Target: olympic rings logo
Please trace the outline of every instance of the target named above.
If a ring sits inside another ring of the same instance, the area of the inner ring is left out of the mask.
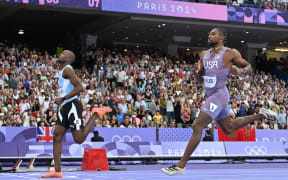
[[[259,146],[246,146],[245,148],[245,152],[250,155],[262,155],[267,154],[268,150],[267,151],[267,147],[263,146],[257,147]]]
[[[118,135],[114,135],[111,140],[113,142],[142,142],[142,140],[140,136],[131,136],[133,137],[126,135],[122,136],[122,137]]]

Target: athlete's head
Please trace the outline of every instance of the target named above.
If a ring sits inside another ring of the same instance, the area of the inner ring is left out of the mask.
[[[225,43],[226,37],[226,31],[224,29],[220,28],[216,27],[218,28],[214,28],[209,32],[208,37],[208,43],[209,47],[214,48],[212,47],[221,46]]]
[[[75,55],[72,51],[68,50],[64,50],[60,55],[58,59],[58,62],[64,64],[72,64],[75,60]]]

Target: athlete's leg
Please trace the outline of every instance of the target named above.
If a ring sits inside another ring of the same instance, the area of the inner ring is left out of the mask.
[[[221,113],[223,104],[226,105],[228,101],[227,102],[228,96],[227,91],[223,91],[224,93],[221,91],[218,92],[210,96],[207,100],[203,105],[199,116],[194,122],[192,125],[193,130],[193,134],[186,148],[184,155],[176,166],[182,168],[184,168],[191,155],[201,140],[202,132],[203,130],[207,125],[209,123],[214,119]]]
[[[193,132],[192,137],[191,137],[184,153],[184,154],[179,162],[178,161],[177,167],[183,168],[185,167],[187,162],[190,158],[191,155],[198,145],[201,140],[202,134],[203,129],[207,126],[207,124],[211,122],[212,120],[212,119],[209,115],[204,112],[200,112],[200,114],[198,118],[194,122],[192,126],[193,130]]]
[[[231,116],[229,116],[227,117],[217,121],[220,126],[222,129],[224,133],[228,135],[245,126],[250,123],[254,122],[255,120],[259,120],[266,117],[262,114],[256,114],[254,115],[247,116],[241,117],[239,117],[235,119],[232,119]]]
[[[72,134],[75,142],[79,144],[83,143],[88,135],[90,131],[95,124],[95,121],[99,116],[97,112],[95,112],[90,118],[84,128],[83,126],[80,130],[72,131]]]
[[[260,120],[264,118],[272,120],[276,120],[277,118],[277,116],[273,111],[264,109],[260,109],[259,113],[257,114],[247,116],[239,117],[233,120],[229,114],[229,109],[226,107],[215,119],[218,123],[222,129],[224,133],[229,135],[230,134],[243,127],[250,123],[254,122],[256,120]]]
[[[55,133],[53,137],[53,154],[54,158],[55,170],[57,172],[61,172],[61,161],[62,145],[62,139],[65,134],[66,130],[67,129],[62,126],[58,125],[55,125]]]

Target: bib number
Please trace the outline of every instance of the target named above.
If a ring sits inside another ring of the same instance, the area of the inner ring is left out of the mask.
[[[204,82],[206,88],[214,88],[216,84],[217,79],[216,81],[216,75],[211,75],[209,76],[203,76]]]
[[[210,107],[209,111],[213,112],[219,107],[217,105],[211,102],[210,105],[210,106],[209,109]]]

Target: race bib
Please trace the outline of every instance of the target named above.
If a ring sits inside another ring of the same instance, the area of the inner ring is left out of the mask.
[[[213,75],[205,76],[203,76],[204,82],[206,88],[214,88],[216,84],[217,81],[216,76],[214,73]]]

